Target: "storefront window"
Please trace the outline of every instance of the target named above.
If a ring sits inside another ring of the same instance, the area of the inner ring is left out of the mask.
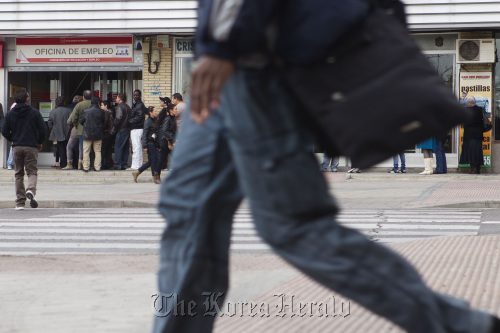
[[[175,68],[174,77],[173,93],[181,93],[185,102],[189,99],[189,94],[191,86],[190,75],[189,76],[194,59],[193,50],[193,38],[178,38],[174,40],[174,51],[175,57],[174,64]]]
[[[500,140],[500,127],[498,127],[500,124],[500,65],[498,62],[495,64],[494,91],[494,107],[493,114],[494,124],[493,128],[494,134],[494,140]],[[495,33],[496,53],[498,56],[500,53],[500,33]]]

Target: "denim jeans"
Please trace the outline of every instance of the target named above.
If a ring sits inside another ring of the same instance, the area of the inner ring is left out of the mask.
[[[129,148],[129,131],[125,130],[116,134],[115,147],[115,168],[125,168],[128,166]]]
[[[393,158],[394,171],[398,171],[398,155],[401,160],[401,171],[404,171],[406,166],[405,163],[405,156],[404,152],[401,152],[401,153],[394,155]]]
[[[447,173],[447,167],[446,156],[444,150],[444,142],[441,140],[436,139],[436,147],[435,151],[436,159],[436,166],[435,173]]]
[[[148,144],[147,153],[148,157],[148,161],[138,168],[138,169],[141,173],[148,168],[151,167],[151,172],[153,176],[157,168],[158,158],[158,152],[157,150],[154,142],[150,141]]]
[[[463,301],[435,293],[427,287],[411,264],[389,248],[371,241],[360,232],[340,225],[336,220],[338,208],[328,193],[328,187],[310,147],[312,137],[292,111],[303,112],[284,88],[284,84],[274,70],[268,68],[264,70],[237,70],[226,84],[222,95],[220,109],[213,113],[202,126],[195,124],[186,111],[180,136],[173,154],[172,171],[161,186],[159,210],[168,222],[161,240],[158,295],[175,296],[178,302],[191,303],[197,315],[173,316],[174,302],[166,302],[164,307],[155,303],[154,332],[210,332],[215,318],[203,315],[205,293],[226,293],[228,286],[228,263],[232,218],[243,197],[248,198],[257,232],[274,251],[300,270],[325,286],[352,299],[410,332],[486,332],[492,322],[488,314],[472,310]],[[222,306],[224,296],[217,303]]]
[[[337,156],[331,157],[324,153],[323,156],[323,161],[320,165],[321,170],[325,171],[329,168],[332,170],[336,170],[338,169],[339,161],[339,157]]]
[[[13,147],[11,146],[7,162],[7,166],[13,168],[14,168],[14,160],[13,151]]]

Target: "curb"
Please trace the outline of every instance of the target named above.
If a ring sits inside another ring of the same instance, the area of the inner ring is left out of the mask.
[[[62,201],[54,200],[45,201],[41,200],[43,201],[38,201],[38,208],[156,208],[158,204],[154,203],[135,201],[120,200],[102,201],[68,201],[60,200]],[[15,205],[14,199],[11,201],[0,201],[0,209],[14,209]],[[29,207],[29,203],[27,203],[27,207]]]

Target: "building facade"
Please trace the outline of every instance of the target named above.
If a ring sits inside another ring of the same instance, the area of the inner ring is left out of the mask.
[[[0,101],[6,111],[13,101],[13,92],[22,87],[30,92],[32,106],[40,110],[46,118],[59,94],[69,103],[73,97],[88,88],[101,98],[113,101],[117,93],[124,92],[130,97],[134,89],[141,89],[146,106],[159,106],[158,96],[170,96],[176,91],[188,98],[190,82],[188,73],[193,59],[193,35],[196,24],[197,1],[136,1],[88,0],[84,2],[72,0],[32,1],[21,0],[0,2],[0,44],[2,57],[0,72]],[[404,0],[410,29],[415,39],[443,79],[459,98],[466,89],[470,97],[474,95],[491,114],[494,127],[491,133],[485,135],[485,161],[491,171],[500,173],[500,130],[495,130],[500,114],[500,78],[496,78],[496,47],[500,29],[500,1],[430,0]],[[457,167],[460,150],[460,128],[449,131],[445,148],[449,167]],[[407,167],[419,167],[423,165],[421,153],[418,149],[407,150]],[[40,165],[52,165],[51,143],[47,141],[40,156]],[[6,167],[8,144],[2,137],[0,141],[0,166]],[[465,43],[464,49],[474,53],[474,45],[481,49],[480,54],[460,54],[456,44]],[[478,85],[489,91],[473,91]],[[392,165],[388,160],[383,166]]]

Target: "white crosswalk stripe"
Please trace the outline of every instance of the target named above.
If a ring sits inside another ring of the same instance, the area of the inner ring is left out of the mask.
[[[61,214],[40,218],[32,218],[0,219],[0,255],[76,254],[158,254],[160,236],[165,226],[165,220],[153,209],[96,209],[90,210],[78,209],[73,212],[61,209]],[[338,221],[345,226],[358,229],[373,240],[382,243],[400,242],[439,236],[477,235],[481,224],[481,210],[442,209],[438,210],[430,209],[426,210],[343,210],[338,216]],[[239,209],[234,217],[231,251],[269,251],[270,249],[256,233],[251,214],[248,209]],[[483,223],[500,223],[497,221],[486,221]]]

